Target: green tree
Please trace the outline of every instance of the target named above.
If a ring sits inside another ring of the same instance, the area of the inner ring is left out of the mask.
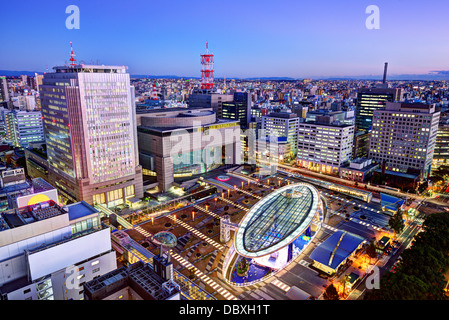
[[[402,216],[402,210],[398,210],[390,219],[388,224],[393,230],[396,235],[401,233],[405,227]]]
[[[377,253],[376,248],[374,241],[371,241],[367,247],[366,250],[366,254],[371,258],[369,259],[375,258],[377,257]]]
[[[339,300],[339,296],[337,290],[334,285],[335,284],[330,284],[326,289],[323,295],[324,299],[329,300]]]

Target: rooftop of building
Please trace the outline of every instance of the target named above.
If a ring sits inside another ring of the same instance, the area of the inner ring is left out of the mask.
[[[67,213],[66,211],[53,201],[51,200],[17,209],[6,210],[0,214],[0,231],[16,228],[24,225],[29,224],[47,219]]]
[[[365,240],[365,239],[359,236],[342,230],[339,230],[334,233],[317,247],[314,250],[310,255],[311,259],[329,267],[334,270],[358,248]]]
[[[184,130],[188,131],[194,128],[192,127],[162,127],[160,128],[141,125],[142,126],[137,126],[138,130],[142,131],[142,129],[146,131],[154,131],[155,133],[159,133],[168,132],[176,130]],[[231,124],[240,125],[240,120],[219,119],[217,119],[214,123],[206,124],[202,124],[201,127],[206,128],[211,126]]]
[[[271,112],[267,115],[263,117],[272,118],[278,118],[291,119],[298,118],[298,116],[296,113],[288,112]]]
[[[419,174],[407,173],[398,172],[389,170],[385,170],[385,174],[389,175],[396,176],[403,178],[410,179],[414,180],[419,178]],[[380,169],[376,169],[375,172],[380,173],[383,171]]]
[[[174,294],[163,287],[164,280],[155,273],[149,265],[140,261],[127,267],[122,267],[112,271],[84,284],[85,294],[89,299],[96,300],[101,300],[122,289],[130,287],[139,294],[144,294],[144,299],[165,300]]]
[[[55,73],[81,73],[79,72],[88,73],[125,73],[127,68],[126,66],[115,66],[99,65],[95,65],[77,64],[79,65],[71,66],[56,66],[52,68],[57,72]]]
[[[98,213],[98,210],[84,201],[81,201],[76,203],[70,204],[66,206],[67,210],[68,210],[69,220],[73,220],[81,218],[89,215]]]

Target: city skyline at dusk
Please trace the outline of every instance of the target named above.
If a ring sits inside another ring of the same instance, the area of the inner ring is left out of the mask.
[[[80,29],[67,29],[65,23],[70,14],[64,12],[72,3],[68,1],[48,1],[44,3],[31,2],[23,6],[13,2],[4,4],[5,8],[0,15],[0,23],[4,47],[23,50],[1,50],[2,70],[23,70],[43,72],[57,65],[64,65],[69,59],[69,42],[72,41],[78,62],[128,66],[129,74],[148,75],[174,75],[184,77],[200,77],[199,55],[204,52],[206,40],[215,56],[215,77],[241,78],[262,77],[321,78],[338,77],[361,77],[382,75],[383,62],[389,62],[389,76],[404,75],[436,74],[447,78],[449,46],[444,26],[444,9],[448,5],[443,1],[431,1],[435,5],[423,7],[418,1],[372,2],[351,0],[340,3],[326,1],[319,5],[297,1],[283,1],[275,6],[267,1],[247,1],[239,3],[233,1],[208,3],[204,1],[188,2],[177,1],[151,2],[137,2],[130,8],[116,1],[90,3],[86,1],[73,2],[79,9]],[[369,30],[364,23],[370,15],[365,12],[369,5],[376,5],[379,9],[380,28]],[[18,16],[27,23],[14,23],[13,19]]]

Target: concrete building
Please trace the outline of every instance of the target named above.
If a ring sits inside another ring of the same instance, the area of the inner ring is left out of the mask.
[[[385,169],[394,172],[419,174],[421,178],[425,178],[430,173],[440,118],[440,111],[436,109],[435,105],[429,105],[417,103],[387,103],[385,108],[374,111],[373,120],[373,128],[370,143],[370,148],[369,157],[383,166],[385,162]]]
[[[10,101],[10,97],[9,93],[8,84],[6,77],[2,76],[0,76],[0,103],[2,102],[6,102]]]
[[[41,178],[49,182],[48,175],[48,163],[46,151],[42,149],[36,148],[27,148],[23,151],[25,151],[26,171],[28,176],[32,179],[37,178]]]
[[[299,124],[298,147],[297,164],[310,170],[330,174],[338,175],[340,167],[344,166],[350,161],[352,154],[354,131],[354,125],[341,124],[340,122],[335,122],[335,117],[330,116],[317,117],[316,122],[303,122]]]
[[[364,158],[356,158],[350,162],[348,166],[341,167],[339,172],[340,178],[343,178],[359,182],[363,182],[371,176],[379,166],[378,164],[372,162],[372,159]]]
[[[111,249],[110,229],[101,225],[98,211],[83,201],[65,207],[61,207],[52,200],[1,213],[0,218],[0,296],[1,300],[77,300],[84,299],[82,284],[117,268],[115,251]]]
[[[96,279],[92,280],[84,285],[84,295],[86,300],[180,300],[180,289],[178,285],[170,279],[165,279],[161,277],[149,265],[139,261],[127,267],[122,267],[112,271]]]
[[[222,118],[222,106],[223,102],[231,102],[235,99],[233,94],[224,94],[216,92],[212,92],[209,90],[196,90],[190,94],[188,98],[188,107],[192,109],[193,108],[211,108],[217,114],[217,118]]]
[[[438,128],[436,139],[434,152],[432,164],[432,170],[436,169],[442,165],[449,165],[449,119],[441,119]]]
[[[290,145],[290,156],[283,161],[290,161],[296,159],[297,154],[298,136],[299,117],[295,113],[283,112],[273,112],[265,116],[262,117],[261,133],[259,137],[261,140],[265,137],[286,137],[287,141]]]
[[[369,151],[371,132],[361,131],[356,131],[354,135],[354,143],[353,154],[352,159],[363,158],[368,157]]]
[[[211,108],[188,110],[180,108],[169,110],[155,110],[145,114],[137,115],[141,124],[137,129],[140,160],[145,172],[151,175],[156,175],[160,191],[166,191],[175,182],[175,178],[192,176],[207,172],[225,164],[240,164],[241,160],[240,128],[238,120],[217,120],[216,113]]]
[[[5,118],[5,127],[6,139],[11,142],[13,146],[27,148],[31,142],[41,142],[45,141],[44,128],[43,129],[42,115],[40,111],[20,111],[14,110],[4,112]]]
[[[112,207],[143,196],[142,171],[138,157],[134,89],[130,84],[130,79],[125,66],[82,65],[54,67],[55,72],[45,74],[40,89],[40,94],[47,146],[49,178],[55,185],[63,197],[73,202],[83,200],[90,204],[98,203]]]
[[[233,101],[228,101],[222,102],[221,110],[218,118],[230,120],[239,120],[241,128],[247,129],[251,120],[251,110],[252,104],[251,97],[251,93],[247,92],[235,92],[234,95]]]

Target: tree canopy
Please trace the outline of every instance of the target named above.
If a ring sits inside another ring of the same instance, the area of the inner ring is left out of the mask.
[[[446,282],[444,275],[449,269],[449,212],[443,212],[430,215],[425,220],[423,224],[423,232],[419,233],[413,241],[413,246],[402,253],[402,260],[398,265],[395,273],[387,271],[380,280],[380,289],[375,289],[369,290],[365,296],[366,300],[439,300],[446,299],[444,288],[445,288]]]

